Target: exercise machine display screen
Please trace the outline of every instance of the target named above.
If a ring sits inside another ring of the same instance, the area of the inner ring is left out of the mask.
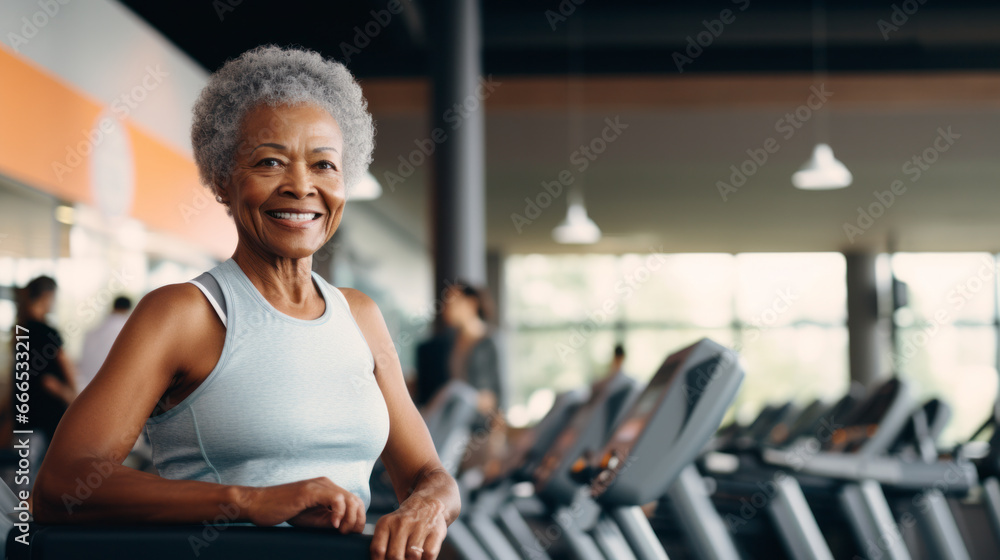
[[[902,386],[898,380],[892,379],[880,386],[876,392],[856,414],[848,418],[844,426],[835,430],[831,438],[824,443],[822,451],[831,452],[856,453],[877,433],[879,426],[900,396]]]
[[[575,411],[567,429],[563,430],[550,449],[545,455],[534,475],[536,486],[540,489],[545,485],[563,462],[566,457],[572,450],[578,439],[591,422],[593,415],[599,413],[599,408],[604,406],[612,389],[611,384],[603,385],[602,390],[592,395],[589,400]]]

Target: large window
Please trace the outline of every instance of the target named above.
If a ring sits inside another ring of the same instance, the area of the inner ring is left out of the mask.
[[[908,286],[908,304],[895,312],[896,342],[894,366],[903,378],[909,381],[915,395],[920,401],[938,396],[952,407],[953,417],[942,437],[943,443],[953,443],[966,439],[990,414],[997,395],[997,268],[994,256],[988,253],[901,253],[893,255],[891,262],[893,274]]]
[[[845,268],[843,256],[836,253],[785,254],[650,254],[559,256],[525,255],[508,258],[506,269],[506,322],[510,338],[508,362],[512,388],[510,419],[513,424],[530,423],[546,410],[533,404],[548,401],[548,392],[583,386],[606,374],[615,343],[622,343],[626,350],[625,371],[640,380],[648,380],[668,354],[705,336],[740,351],[748,374],[733,411],[742,420],[750,420],[765,404],[792,399],[804,403],[816,398],[832,401],[844,393],[848,385]]]

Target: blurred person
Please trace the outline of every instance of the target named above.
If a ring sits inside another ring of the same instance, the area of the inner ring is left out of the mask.
[[[497,346],[490,332],[488,322],[492,312],[492,302],[485,290],[479,289],[466,282],[458,281],[445,289],[442,299],[441,316],[447,330],[420,345],[417,352],[419,404],[424,404],[430,401],[434,394],[451,380],[462,380],[479,391],[478,407],[481,415],[486,416],[500,409],[503,395]]]
[[[117,336],[124,326],[132,307],[132,300],[125,296],[119,296],[113,302],[111,311],[99,325],[85,336],[82,352],[78,367],[79,375],[77,382],[78,389],[82,391],[94,377],[107,356]]]
[[[152,291],[139,302],[93,381],[69,409],[37,478],[34,508],[35,520],[50,523],[198,523],[232,511],[229,522],[335,528],[344,533],[362,531],[370,498],[368,482],[374,461],[383,459],[401,506],[375,523],[371,558],[435,558],[460,505],[457,483],[442,466],[426,427],[406,390],[399,360],[380,310],[372,300],[357,290],[336,288],[312,271],[312,256],[331,238],[341,223],[348,191],[364,175],[373,151],[374,126],[359,85],[344,66],[309,50],[266,46],[243,53],[211,75],[194,108],[192,135],[195,158],[202,179],[234,219],[239,242],[233,256],[193,282],[170,285]],[[159,477],[120,465],[145,425],[154,450]],[[69,514],[61,498],[99,469],[103,482]]]
[[[59,332],[47,322],[47,317],[51,312],[55,302],[57,286],[55,280],[47,276],[41,276],[32,280],[18,292],[17,324],[28,329],[29,365],[32,378],[29,391],[30,412],[28,426],[51,439],[68,406],[75,399],[77,371],[63,350],[64,342]]]
[[[623,365],[626,356],[624,346],[619,343],[614,347],[612,359],[607,370],[606,374],[602,377],[594,381],[591,385],[591,395],[595,394],[606,385],[611,382],[612,379],[618,375],[625,375]]]
[[[609,366],[607,376],[610,376],[623,370],[623,365],[626,356],[624,346],[619,343],[614,348],[613,353],[613,357]]]
[[[27,421],[23,422],[15,407],[22,402],[17,397],[17,388],[13,385],[6,421],[13,423],[13,429],[32,430],[39,439],[32,443],[32,459],[39,460],[44,456],[46,443],[51,440],[68,406],[76,396],[76,370],[63,349],[64,342],[59,332],[47,322],[46,316],[50,314],[55,302],[57,287],[55,280],[48,276],[39,276],[17,291],[17,325],[23,329],[15,328],[15,335],[24,335],[26,330],[28,339],[19,341],[16,336],[12,337],[14,362],[12,368],[14,385],[27,380],[28,412],[24,415]],[[23,379],[23,371],[29,371],[28,379]]]
[[[494,412],[500,407],[502,395],[502,381],[500,375],[498,351],[487,322],[492,312],[491,300],[485,289],[473,287],[469,283],[459,282],[448,288],[442,309],[442,319],[452,330],[451,344],[448,359],[449,378],[465,381],[479,391],[479,412],[485,416]]]
[[[498,348],[488,325],[492,312],[492,301],[485,289],[477,288],[464,281],[459,281],[447,287],[443,294],[441,316],[447,330],[418,348],[418,367],[422,368],[418,375],[422,395],[428,400],[448,382],[454,380],[464,381],[478,391],[478,415],[471,426],[472,433],[461,467],[462,471],[478,469],[488,478],[500,470],[506,444],[506,425],[502,414],[503,382],[500,372]]]

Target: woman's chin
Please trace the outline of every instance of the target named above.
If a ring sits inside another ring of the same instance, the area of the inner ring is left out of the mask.
[[[289,247],[272,247],[271,251],[274,256],[281,259],[286,259],[297,260],[311,257],[322,247],[308,246],[295,246]]]

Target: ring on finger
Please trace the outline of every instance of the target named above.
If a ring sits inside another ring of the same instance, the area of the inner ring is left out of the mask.
[[[409,548],[421,554],[425,553],[424,552],[424,549],[414,545],[411,545]]]

